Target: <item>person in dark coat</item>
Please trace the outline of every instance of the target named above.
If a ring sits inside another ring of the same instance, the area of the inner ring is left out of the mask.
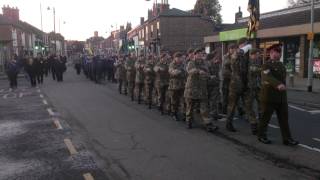
[[[38,84],[43,84],[44,67],[44,63],[42,55],[41,56],[40,52],[34,60],[34,62],[36,73],[36,77]]]
[[[49,59],[48,57],[49,71],[51,71],[53,80],[56,80],[56,72],[55,68],[56,64],[55,66],[56,60],[56,56],[54,55],[50,55]]]
[[[26,61],[25,70],[29,76],[30,82],[32,87],[36,87],[37,84],[36,79],[36,70],[34,60],[32,57],[26,56]]]
[[[55,68],[57,79],[58,82],[62,82],[63,80],[63,74],[66,70],[66,61],[64,57],[60,56],[58,56],[57,58],[56,56],[55,63]]]
[[[12,89],[16,89],[17,87],[17,76],[19,72],[19,67],[17,57],[15,54],[7,63],[6,61],[5,69],[6,67],[6,71],[10,84],[10,88]]]

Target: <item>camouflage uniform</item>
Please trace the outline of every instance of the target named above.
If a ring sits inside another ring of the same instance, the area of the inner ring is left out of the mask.
[[[159,61],[154,68],[154,71],[156,74],[155,86],[157,91],[158,99],[158,103],[159,109],[163,114],[163,107],[165,102],[167,89],[168,89],[169,81],[169,71],[168,73],[169,68],[167,62],[165,61],[163,62]]]
[[[154,85],[155,73],[153,69],[155,64],[153,63],[155,63],[154,59],[148,59],[148,60],[145,65],[143,70],[144,72],[144,76],[145,76],[144,80],[145,90],[144,98],[146,103],[147,103],[149,108],[151,108],[152,102],[152,96]]]
[[[170,112],[174,114],[172,115],[177,115],[179,108],[179,106],[183,97],[184,90],[185,86],[185,78],[186,74],[183,62],[182,64],[178,64],[174,61],[170,63],[169,70],[170,79],[169,80],[169,87],[168,87],[170,99]]]
[[[130,98],[131,96],[132,102],[134,99],[134,95],[135,79],[135,61],[137,60],[133,59],[135,58],[129,57],[126,62],[125,65],[127,80],[127,90],[129,93]]]
[[[118,83],[118,90],[121,95],[122,91],[122,86],[126,84],[126,72],[123,60],[118,60],[114,65],[116,69],[115,78],[117,79]],[[124,88],[126,92],[126,87],[124,87]]]
[[[229,92],[229,88],[231,77],[231,55],[229,53],[224,56],[223,69],[222,74],[223,78],[222,89],[223,112],[226,113],[227,111],[228,102]]]
[[[220,96],[220,80],[219,76],[220,68],[221,63],[216,63],[211,60],[206,62],[208,63],[208,66],[209,71],[208,86],[208,91],[209,107],[211,112],[214,118],[217,118],[218,116],[218,104]]]
[[[187,66],[187,74],[188,72],[187,82],[186,82],[184,95],[186,103],[186,120],[188,124],[192,123],[193,117],[193,112],[195,104],[198,103],[200,104],[200,113],[203,121],[205,125],[210,124],[211,124],[211,121],[208,116],[208,109],[207,107],[208,103],[207,80],[208,82],[209,71],[204,60],[202,59],[198,59],[194,61],[190,61]]]
[[[234,53],[231,57],[231,69],[232,73],[229,88],[228,110],[227,117],[227,125],[233,124],[232,123],[233,119],[235,110],[241,98],[242,100],[246,99],[247,93],[248,72],[248,56],[240,52],[238,53]],[[246,114],[250,116],[252,115]]]
[[[261,74],[262,62],[258,60],[250,60],[249,64],[248,75],[248,94],[245,100],[245,110],[250,117],[248,117],[251,124],[257,124],[256,116],[253,110],[253,106],[254,100],[256,100],[258,108],[259,119],[260,117],[261,119],[261,109],[259,97],[261,85]]]
[[[141,95],[143,90],[144,84],[144,72],[143,70],[145,65],[145,61],[144,57],[139,57],[139,58],[135,63],[136,74],[135,79],[135,85],[136,95],[138,99],[138,102],[140,105],[141,101]]]

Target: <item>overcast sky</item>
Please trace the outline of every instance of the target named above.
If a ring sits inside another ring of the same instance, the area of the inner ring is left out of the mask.
[[[42,4],[43,18],[43,30],[47,32],[53,31],[53,12],[46,9],[48,6],[55,7],[56,11],[56,31],[59,32],[59,19],[60,21],[60,32],[69,40],[84,40],[92,36],[94,31],[97,30],[100,36],[106,37],[112,29],[111,30],[111,25],[113,25],[114,29],[127,22],[131,22],[134,28],[138,24],[141,16],[147,17],[147,9],[152,7],[153,0],[148,1],[142,0],[0,0],[1,7],[4,5],[8,5],[20,8],[20,19],[29,23],[41,29],[40,7],[40,3]],[[240,5],[245,17],[248,15],[247,8],[248,0],[220,0],[220,4],[222,5],[222,10],[221,12],[224,23],[234,23],[234,15]],[[281,9],[287,7],[287,0],[260,0],[261,8],[261,13]],[[196,0],[169,0],[170,7],[185,10],[193,9]]]

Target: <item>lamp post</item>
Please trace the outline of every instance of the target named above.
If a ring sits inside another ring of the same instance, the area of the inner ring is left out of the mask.
[[[56,31],[55,16],[55,7],[51,8],[53,9],[53,16],[54,20],[53,18],[54,22],[54,53],[56,54],[57,51],[56,46],[56,38],[57,40],[56,35]],[[49,8],[48,6],[47,10],[51,10],[50,6]]]
[[[311,24],[310,22],[311,30],[309,39],[310,41],[309,50],[308,67],[308,75],[307,90],[308,92],[312,92],[313,80],[313,50],[314,28],[314,0],[311,0]]]

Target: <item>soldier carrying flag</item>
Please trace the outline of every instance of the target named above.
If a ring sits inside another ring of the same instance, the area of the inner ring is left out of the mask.
[[[259,25],[260,15],[260,7],[259,0],[249,0],[248,6],[248,10],[250,14],[249,20],[248,23],[247,37],[250,38],[253,32],[257,32],[258,29],[260,24]]]

